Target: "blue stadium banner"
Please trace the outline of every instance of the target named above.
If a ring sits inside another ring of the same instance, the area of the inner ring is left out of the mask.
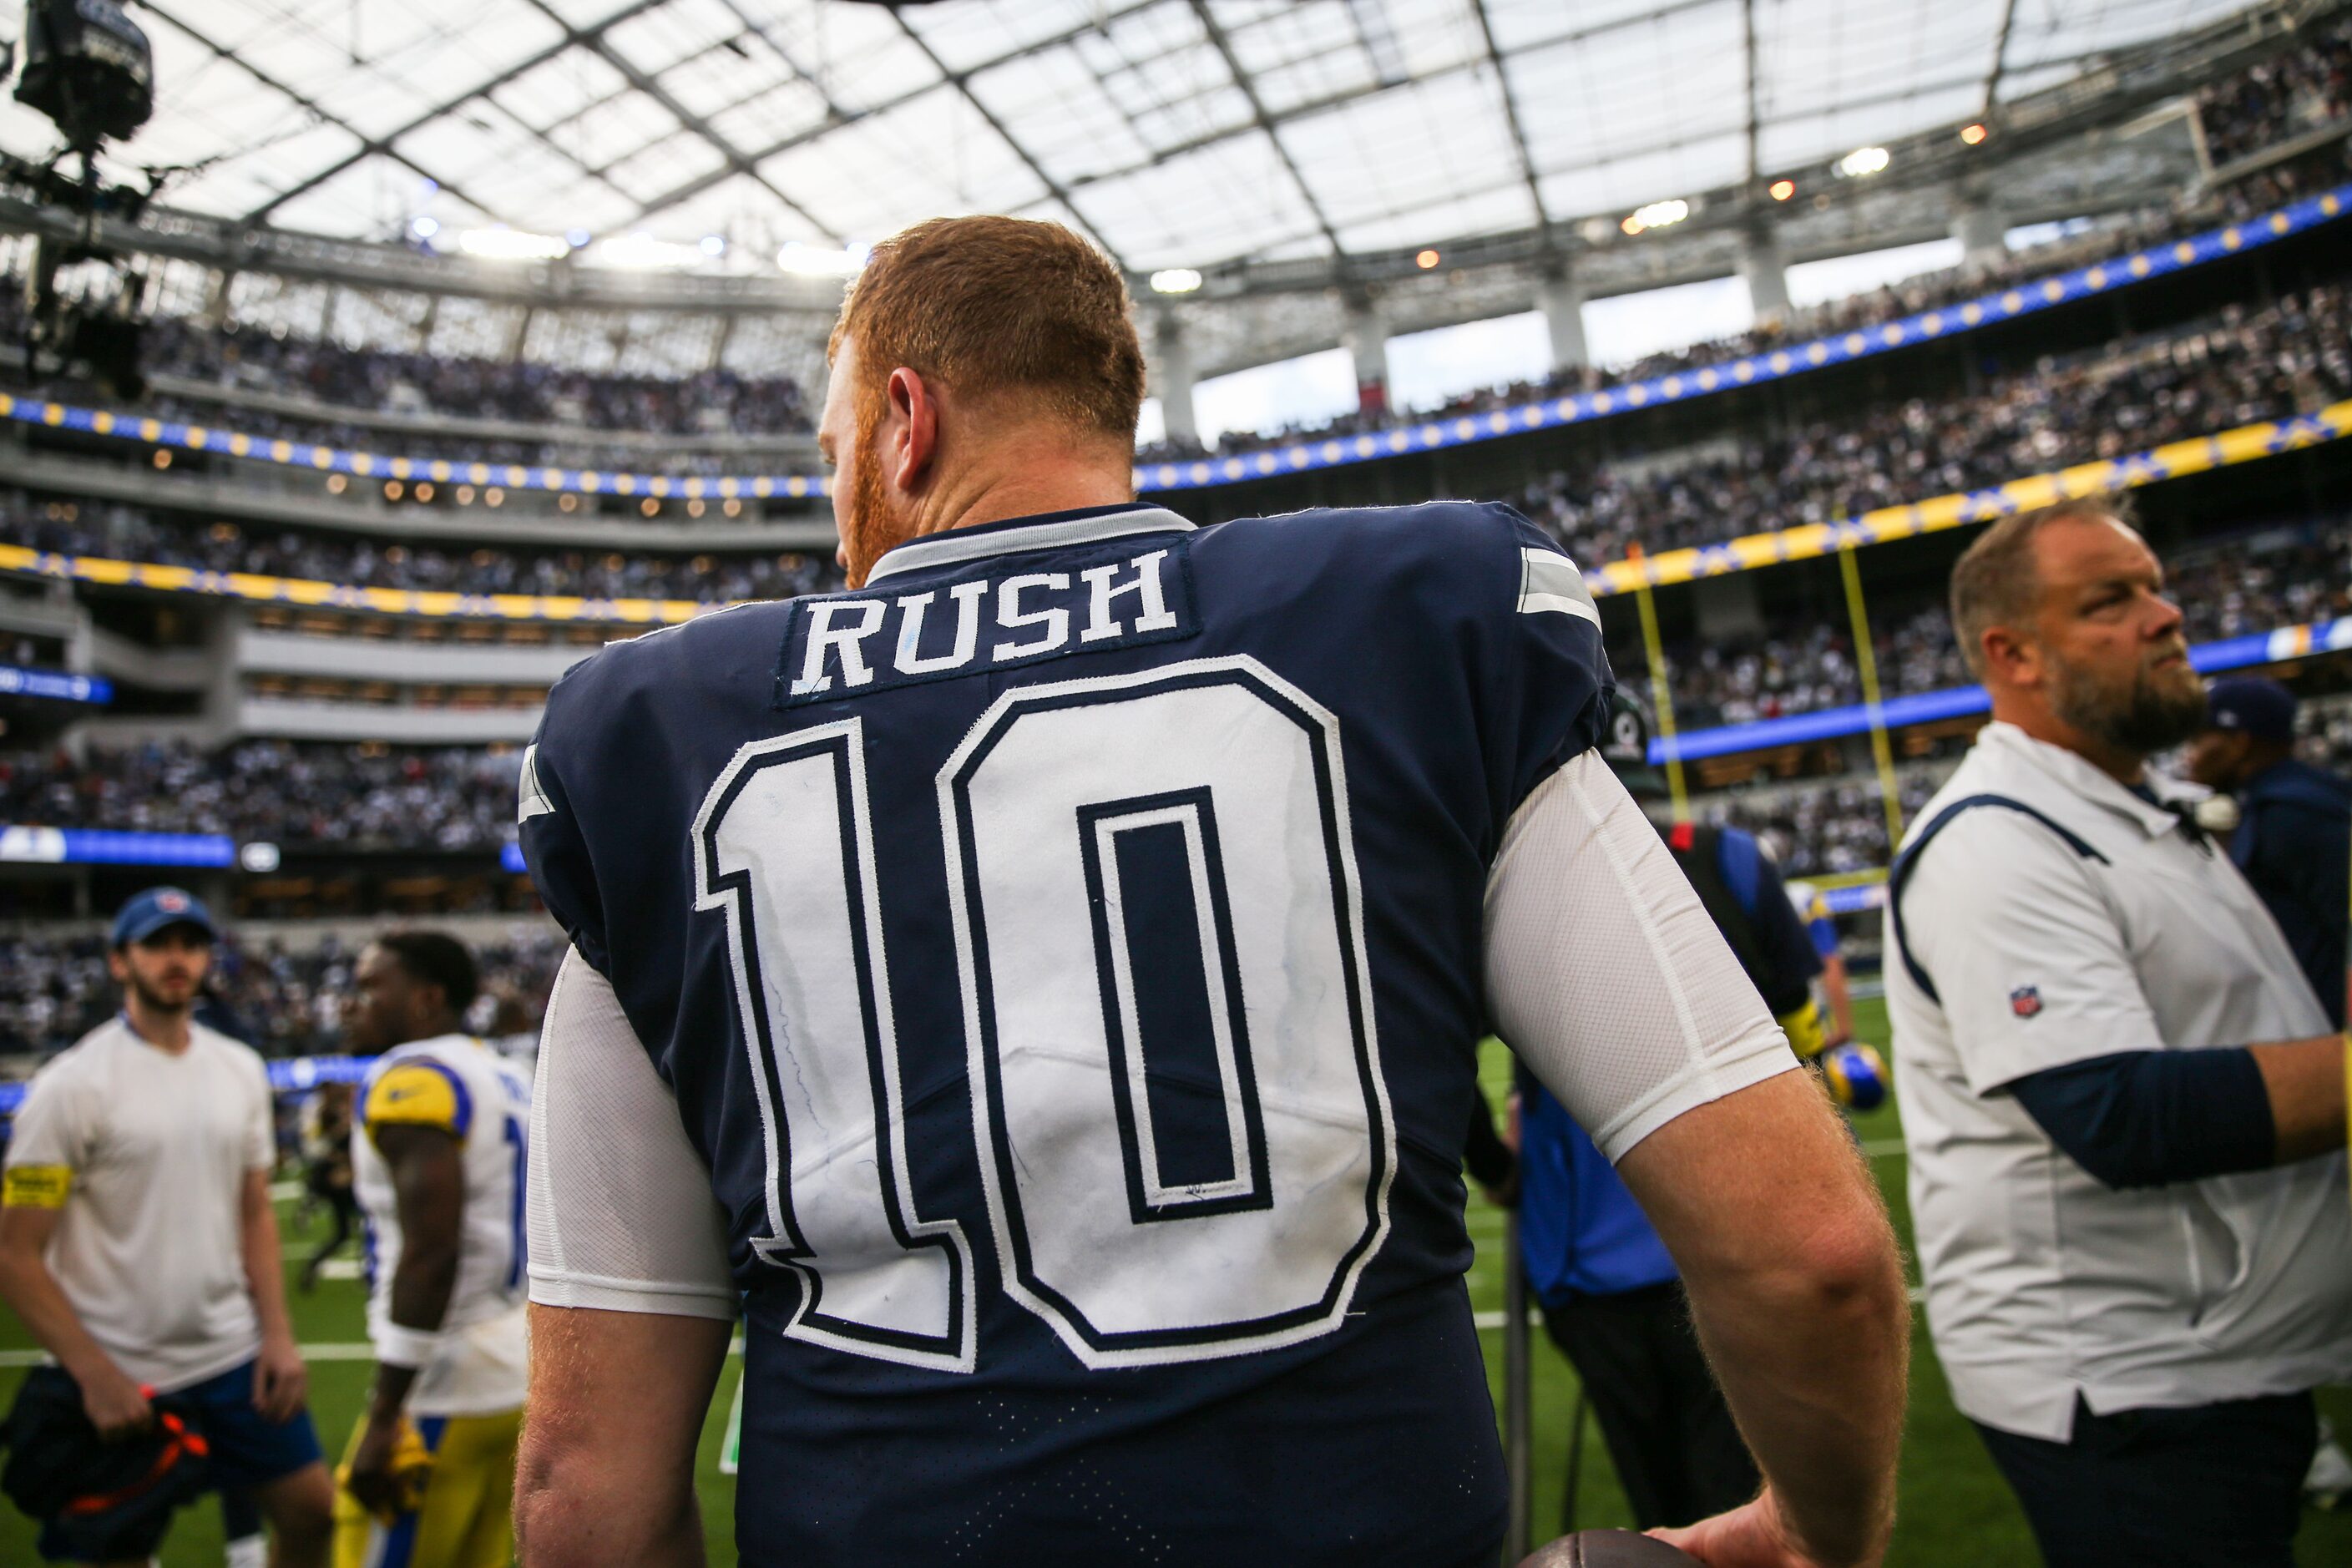
[[[120,831],[0,824],[0,863],[36,864],[93,864],[226,869],[236,865],[236,847],[225,835]]]
[[[2009,321],[2252,249],[2332,221],[2352,207],[2352,184],[2291,204],[2267,215],[1900,319],[1602,390],[1438,419],[1391,430],[1317,439],[1233,457],[1139,465],[1133,475],[1139,492],[1205,488],[1431,450],[1574,424],[1778,380]],[[823,475],[677,477],[461,459],[384,456],[122,412],[0,394],[0,417],[77,432],[375,480],[456,484],[659,500],[817,499],[831,493]]]
[[[374,1058],[345,1056],[331,1056],[271,1059],[266,1065],[271,1087],[277,1093],[303,1092],[329,1082],[357,1082],[363,1079]],[[28,1086],[23,1082],[0,1083],[0,1115],[13,1114],[23,1104]]]
[[[1868,705],[1859,704],[1679,733],[1671,742],[1662,737],[1652,739],[1648,758],[1654,764],[1664,764],[1672,753],[1685,762],[1866,733],[1870,728]],[[2241,636],[2200,645],[2189,650],[2192,665],[2207,673],[2291,660],[2352,649],[2352,617]],[[1980,686],[1972,685],[1894,698],[1880,705],[1888,730],[1988,712],[1990,701]]]
[[[112,696],[111,683],[102,678],[50,669],[0,665],[0,696],[20,696],[99,705],[110,703]]]

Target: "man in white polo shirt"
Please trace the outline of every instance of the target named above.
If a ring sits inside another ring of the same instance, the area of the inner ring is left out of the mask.
[[[289,1329],[278,1231],[268,1189],[275,1137],[267,1073],[257,1053],[192,1019],[212,951],[215,927],[203,904],[183,889],[156,887],[131,898],[114,921],[109,964],[123,989],[123,1011],[46,1065],[33,1080],[5,1157],[5,1202],[0,1204],[0,1292],[58,1364],[35,1370],[30,1379],[68,1379],[100,1439],[126,1440],[153,1425],[152,1396],[172,1394],[199,1423],[213,1486],[251,1491],[273,1527],[278,1568],[318,1568],[325,1563],[331,1488],[305,1404],[306,1372]],[[49,1561],[145,1563],[161,1542],[169,1511],[110,1521],[105,1510],[68,1511],[44,1521],[38,1549]]]
[[[2144,762],[2201,727],[2205,703],[2156,558],[2109,500],[2086,500],[2002,520],[1972,545],[1953,572],[1952,618],[1959,643],[1991,695],[1994,721],[1909,832],[1890,881],[1888,989],[1929,1326],[1955,1396],[2016,1491],[2052,1565],[2291,1564],[2302,1479],[2315,1441],[2312,1387],[2352,1376],[2352,1207],[2347,1209],[2344,1052],[2276,924],[2228,857],[2175,810],[2187,789],[2147,773]]]

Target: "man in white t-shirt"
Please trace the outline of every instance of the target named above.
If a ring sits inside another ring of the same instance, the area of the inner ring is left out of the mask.
[[[142,1435],[155,1420],[151,1398],[170,1394],[194,1412],[209,1451],[209,1484],[251,1491],[271,1523],[280,1568],[324,1564],[331,1488],[305,1404],[306,1373],[287,1319],[278,1236],[268,1188],[276,1149],[268,1075],[256,1052],[194,1021],[192,1012],[209,964],[215,929],[203,904],[180,889],[152,888],[132,898],[115,919],[109,965],[123,988],[123,1011],[47,1064],[32,1082],[7,1152],[0,1225],[0,1293],[58,1363],[31,1375],[70,1378],[100,1437],[115,1442]],[[39,1549],[50,1561],[144,1562],[161,1542],[168,1514],[125,1532],[82,1516],[45,1520]]]
[[[2094,498],[2003,519],[1970,546],[1952,576],[1952,618],[1960,646],[1990,692],[1994,721],[1910,831],[1889,880],[1886,978],[1927,1319],[1950,1389],[2018,1496],[2052,1568],[2290,1565],[2315,1426],[2311,1389],[2352,1376],[2352,1215],[2347,1215],[2344,1050],[2276,923],[2228,855],[2180,812],[2185,792],[2145,765],[2205,723],[2206,703],[2156,557],[2109,501]]]

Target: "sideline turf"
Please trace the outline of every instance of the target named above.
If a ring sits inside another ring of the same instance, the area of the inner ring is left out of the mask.
[[[1913,1394],[1903,1458],[1901,1511],[1890,1568],[1981,1568],[1988,1563],[2031,1565],[2036,1559],[2021,1517],[1968,1423],[1955,1410],[1920,1323],[1915,1344]],[[1538,1543],[1557,1531],[1560,1524],[1575,1377],[1538,1329],[1534,1334],[1535,1519]],[[713,1568],[733,1564],[731,1519],[735,1482],[718,1472],[719,1450],[740,1361],[730,1360],[699,1447],[698,1487]],[[364,1363],[320,1362],[312,1363],[312,1410],[330,1453],[339,1453],[362,1409],[369,1370]],[[291,1297],[297,1333],[304,1343],[352,1343],[363,1340],[362,1297],[356,1282],[329,1280],[312,1296]],[[1483,1313],[1501,1308],[1503,1215],[1473,1193],[1467,1219],[1480,1252],[1469,1279],[1474,1306]],[[1630,1524],[1631,1518],[1595,1429],[1587,1428],[1578,1521],[1582,1528]],[[209,1502],[183,1513],[162,1553],[163,1568],[215,1568],[223,1562],[218,1509]],[[2352,1511],[2332,1515],[2310,1511],[2297,1545],[2304,1568],[2352,1563]],[[32,1526],[0,1500],[0,1564],[35,1563]],[[1873,1160],[1906,1247],[1909,1239],[1900,1154]],[[1892,1108],[1858,1121],[1859,1134],[1868,1142],[1899,1140],[1899,1121]],[[1491,1040],[1482,1058],[1483,1074],[1497,1105],[1508,1075],[1507,1054]],[[1861,1034],[1885,1047],[1884,1005],[1866,1001],[1856,1007]],[[2352,1391],[2336,1390],[2321,1397],[2341,1433],[2352,1436]],[[0,1351],[32,1343],[14,1314],[0,1307]],[[1501,1335],[1491,1330],[1482,1334],[1490,1356],[1490,1379],[1499,1398]],[[311,1238],[289,1220],[288,1254],[303,1257]],[[0,1367],[0,1401],[12,1397],[22,1371]]]

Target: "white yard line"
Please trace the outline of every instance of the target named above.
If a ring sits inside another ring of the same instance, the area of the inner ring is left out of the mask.
[[[307,1362],[372,1362],[376,1355],[373,1346],[364,1342],[331,1342],[299,1346],[299,1352]],[[0,1350],[0,1369],[27,1367],[41,1364],[47,1359],[44,1352],[35,1349]],[[730,1342],[730,1354],[740,1354],[744,1342],[739,1337]]]
[[[1476,1312],[1474,1316],[1475,1327],[1481,1331],[1498,1331],[1506,1326],[1506,1314],[1501,1309]],[[1916,1307],[1924,1300],[1924,1289],[1913,1287],[1906,1291],[1909,1300]],[[1531,1324],[1539,1321],[1538,1314],[1530,1312]]]

